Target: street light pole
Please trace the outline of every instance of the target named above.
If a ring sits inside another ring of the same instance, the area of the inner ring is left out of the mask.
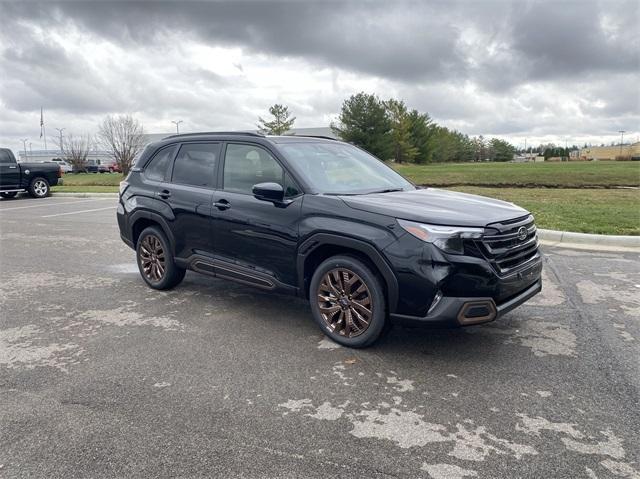
[[[179,124],[183,122],[182,120],[177,120],[179,121],[172,121],[176,126],[176,133],[179,134]]]
[[[625,130],[619,130],[619,133],[621,133],[620,150],[620,156],[622,156],[623,141]]]
[[[21,140],[23,143],[24,154],[26,159],[28,160],[29,159],[27,153],[26,147],[26,143],[28,140],[28,138],[26,138]]]
[[[33,157],[32,150],[32,144],[33,143],[29,142],[29,151],[30,159],[34,158]]]
[[[61,153],[64,153],[63,146],[63,136],[62,132],[67,128],[55,128],[59,133],[60,149]]]

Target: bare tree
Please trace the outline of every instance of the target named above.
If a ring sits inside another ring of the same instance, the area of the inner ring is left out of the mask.
[[[142,124],[132,116],[128,115],[107,116],[103,121],[99,128],[98,137],[103,147],[110,152],[114,160],[121,170],[123,175],[127,175],[137,154],[141,151],[145,144]]]
[[[62,143],[58,145],[62,152],[64,160],[71,164],[74,172],[85,171],[87,166],[87,158],[93,142],[91,135],[85,134],[79,136],[75,136],[69,133]]]

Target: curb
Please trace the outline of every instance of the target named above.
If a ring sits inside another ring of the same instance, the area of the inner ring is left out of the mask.
[[[640,252],[640,236],[610,235],[591,234],[561,231],[552,230],[538,229],[538,236],[542,244],[546,245],[570,248],[575,249],[586,249],[602,251]]]
[[[57,197],[67,197],[90,198],[94,197],[97,198],[111,198],[118,199],[118,193],[92,193],[88,192],[88,193],[79,192],[75,193],[69,192],[52,192],[50,196]]]

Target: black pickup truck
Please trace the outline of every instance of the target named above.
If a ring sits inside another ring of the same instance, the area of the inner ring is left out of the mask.
[[[17,163],[14,155],[11,150],[4,148],[0,148],[0,196],[3,198],[12,198],[16,196],[18,192],[26,191],[35,198],[43,198],[49,195],[51,186],[63,184],[61,167],[55,163],[39,163],[35,162],[25,163]]]

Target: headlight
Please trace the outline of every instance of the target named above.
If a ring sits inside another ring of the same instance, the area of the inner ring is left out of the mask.
[[[478,228],[451,226],[443,226],[426,224],[397,219],[397,221],[404,230],[421,240],[433,244],[440,249],[448,253],[457,254],[464,254],[463,240],[471,238],[481,238],[484,232],[484,228]]]

